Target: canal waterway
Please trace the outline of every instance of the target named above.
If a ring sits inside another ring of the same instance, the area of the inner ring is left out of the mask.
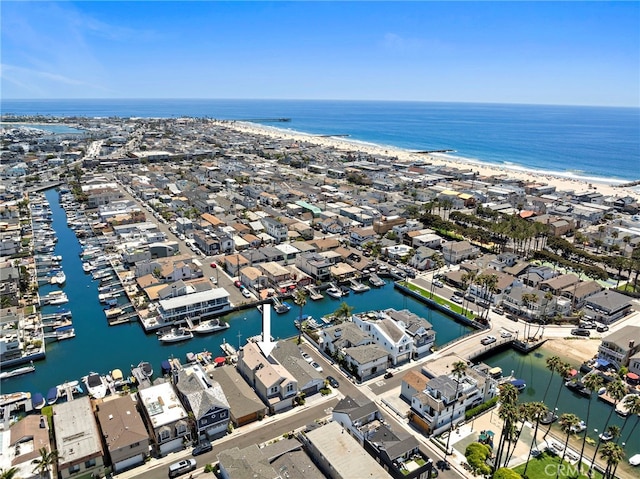
[[[2,393],[21,391],[39,392],[45,394],[49,388],[66,381],[78,379],[92,371],[105,374],[117,367],[126,373],[131,366],[143,361],[150,361],[156,372],[160,372],[161,362],[170,357],[179,358],[183,363],[188,352],[211,351],[214,357],[223,354],[219,346],[224,340],[236,347],[245,343],[247,338],[261,333],[261,314],[256,307],[226,315],[224,319],[229,322],[230,328],[221,333],[204,336],[197,336],[185,342],[166,345],[160,343],[155,334],[146,334],[137,322],[108,327],[102,305],[98,299],[98,282],[83,271],[80,257],[81,247],[74,233],[67,225],[65,212],[59,203],[57,191],[48,189],[44,194],[50,203],[52,214],[52,226],[58,237],[55,254],[62,255],[62,266],[68,280],[63,288],[70,302],[60,307],[72,310],[76,338],[47,344],[46,359],[35,363],[36,369],[34,373],[2,380]],[[390,308],[410,310],[432,323],[436,333],[436,344],[441,345],[469,333],[471,329],[418,301],[395,290],[389,281],[385,287],[360,294],[352,293],[343,299],[357,312]],[[292,309],[282,316],[272,312],[272,335],[277,339],[294,337],[298,333],[292,321],[300,314],[299,308],[291,300]],[[307,301],[302,313],[317,318],[335,311],[342,302],[326,297],[319,301]],[[45,294],[59,286],[44,285],[39,292]],[[45,306],[42,314],[54,312],[57,306]]]
[[[555,353],[541,348],[527,355],[521,354],[513,350],[509,350],[493,355],[485,360],[489,365],[501,367],[504,375],[509,375],[513,370],[513,375],[525,381],[527,385],[525,390],[521,392],[519,398],[521,402],[542,401],[551,374],[546,365],[546,359]],[[586,422],[589,400],[567,389],[556,373],[552,380],[545,402],[549,408],[553,408],[560,389],[561,389],[557,405],[557,414],[568,413],[573,413]],[[596,398],[594,393],[592,400],[588,426],[589,430],[588,435],[597,441],[597,435],[604,430],[611,408],[608,404]],[[629,417],[619,442],[625,442],[626,459],[640,452],[640,424],[635,430],[632,436],[628,437],[637,418]],[[614,412],[608,425],[616,425],[622,428],[625,421]],[[579,370],[580,364],[575,363],[571,365]],[[594,433],[594,429],[598,429],[598,434]]]

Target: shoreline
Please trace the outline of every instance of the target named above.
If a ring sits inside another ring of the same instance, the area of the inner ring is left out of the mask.
[[[558,191],[594,190],[604,195],[618,197],[631,196],[640,202],[640,175],[634,179],[627,179],[596,176],[581,176],[578,170],[573,171],[542,170],[509,162],[500,163],[470,157],[458,156],[456,149],[427,153],[410,150],[398,146],[375,143],[365,140],[355,139],[349,136],[317,134],[241,120],[212,119],[217,123],[236,131],[267,136],[276,139],[296,140],[344,151],[362,151],[372,155],[389,157],[405,163],[413,163],[426,162],[434,166],[451,166],[458,169],[476,171],[478,177],[506,177],[530,183],[554,185]],[[16,122],[2,121],[0,127],[16,125],[46,131],[37,127],[50,125],[50,123]],[[63,121],[68,118],[60,117],[63,123],[54,123],[55,126],[65,126],[83,131],[76,125],[70,126]]]
[[[587,340],[560,338],[548,338],[547,341],[539,348],[553,355],[557,356],[568,362],[578,370],[581,364],[597,356],[600,341],[596,340]],[[575,360],[576,364],[573,363]]]
[[[620,185],[631,183],[635,180],[628,180],[573,176],[569,173],[540,171],[517,165],[502,165],[441,153],[419,153],[392,146],[377,144],[358,140],[346,139],[342,137],[322,136],[254,123],[237,121],[217,120],[234,131],[267,136],[274,139],[300,141],[341,151],[360,151],[375,156],[383,156],[393,158],[402,163],[426,162],[435,166],[448,167],[476,171],[479,181],[483,177],[505,177],[522,181],[529,184],[552,185],[558,191],[583,191],[593,190],[607,196],[623,197],[631,196],[640,202],[640,190]]]

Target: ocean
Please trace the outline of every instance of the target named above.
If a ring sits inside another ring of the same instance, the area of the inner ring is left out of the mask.
[[[274,127],[321,135],[348,135],[349,140],[400,148],[413,151],[436,150],[453,150],[451,155],[468,159],[470,165],[479,161],[516,169],[523,169],[598,182],[621,183],[640,179],[640,108],[417,102],[363,101],[259,100],[176,99],[144,100],[124,99],[120,100],[1,100],[0,107],[4,114],[27,115],[102,117],[150,117],[173,118],[182,116],[251,121]],[[290,122],[272,122],[278,118],[289,118]]]

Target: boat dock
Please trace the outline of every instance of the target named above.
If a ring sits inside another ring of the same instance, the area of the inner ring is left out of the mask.
[[[131,370],[133,376],[135,380],[138,385],[138,389],[144,389],[150,387],[152,384],[150,378],[144,373],[140,367],[132,367]]]
[[[315,301],[323,299],[324,297],[316,288],[310,285],[306,287],[306,288],[309,294],[310,299]]]

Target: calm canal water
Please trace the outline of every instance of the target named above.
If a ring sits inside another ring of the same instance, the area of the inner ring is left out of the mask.
[[[485,362],[493,366],[502,367],[504,376],[512,372],[515,376],[526,381],[527,387],[520,395],[520,402],[542,401],[551,373],[546,367],[546,359],[555,354],[542,348],[526,356],[512,350],[505,351],[489,357]],[[587,419],[588,400],[566,388],[559,377],[555,374],[545,401],[548,407],[553,407],[560,388],[561,390],[557,406],[559,415],[566,412],[575,413],[582,421]],[[589,436],[597,440],[597,435],[593,429],[603,430],[612,407],[594,397],[591,401],[591,409],[589,419]],[[635,430],[633,435],[627,439],[637,418],[629,417],[620,441],[626,441],[625,447],[626,459],[640,452],[640,424]],[[623,426],[624,419],[613,413],[609,425]],[[579,370],[579,364],[575,363],[571,365]]]
[[[211,351],[215,357],[221,353],[220,344],[225,340],[236,347],[245,342],[247,338],[261,333],[261,314],[255,307],[225,316],[231,327],[222,333],[205,336],[197,336],[186,342],[169,345],[160,344],[155,334],[146,334],[137,322],[108,327],[102,306],[98,300],[98,281],[93,281],[90,275],[84,273],[79,255],[81,247],[74,233],[66,224],[66,215],[58,201],[58,193],[54,190],[47,190],[45,194],[51,206],[53,225],[59,240],[54,254],[63,255],[62,266],[68,279],[64,288],[70,302],[61,307],[72,309],[76,338],[48,344],[46,359],[35,363],[36,372],[2,381],[2,392],[28,391],[46,394],[49,388],[69,380],[78,379],[92,371],[104,374],[117,367],[126,373],[130,367],[144,360],[152,364],[156,373],[160,372],[161,362],[170,357],[175,357],[184,362],[187,352]],[[344,300],[358,312],[389,308],[408,309],[430,321],[437,332],[437,344],[443,344],[468,333],[471,329],[456,322],[446,316],[399,292],[389,283],[383,288],[356,295],[352,293]],[[292,309],[284,315],[272,314],[272,335],[277,339],[294,337],[298,333],[292,321],[299,315],[299,308],[292,304]],[[302,312],[317,318],[335,311],[341,302],[326,297],[319,301],[308,301]],[[40,288],[41,295],[59,287],[47,285]],[[56,307],[43,307],[43,314],[55,311]]]

